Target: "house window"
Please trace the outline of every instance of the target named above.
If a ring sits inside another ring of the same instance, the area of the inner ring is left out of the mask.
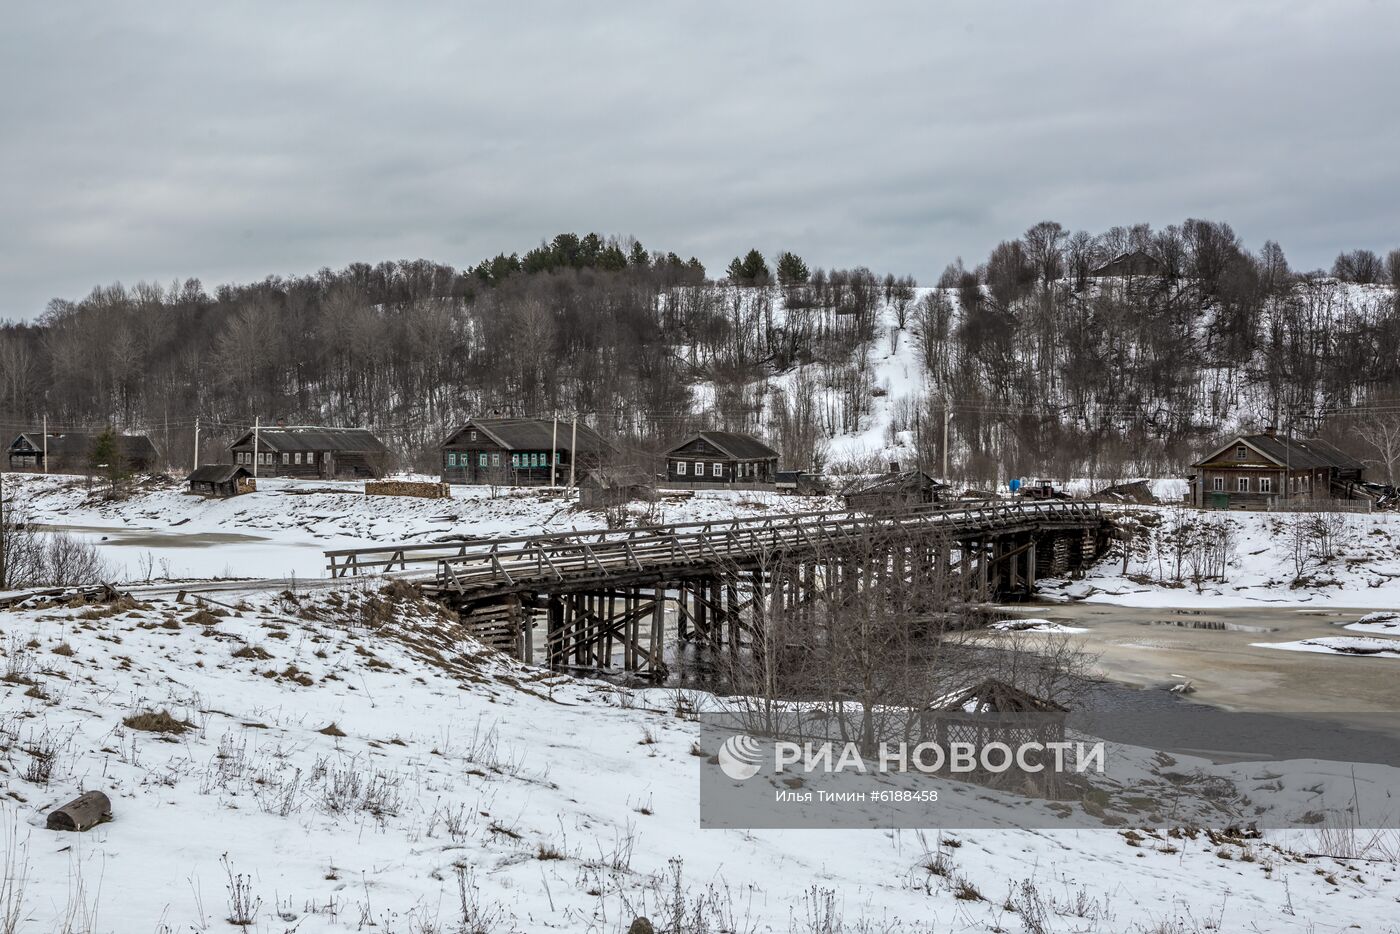
[[[475,441],[478,439],[477,430],[471,430],[469,436],[471,441]]]
[[[511,463],[513,468],[518,468],[520,465],[520,454],[512,454],[512,459]]]
[[[721,462],[712,462],[712,477],[722,477],[723,473],[723,466]]]
[[[488,455],[484,452],[480,452],[478,455],[478,466],[485,469],[488,465]]]
[[[282,463],[285,465],[291,465],[291,457],[290,453],[284,452],[282,455]]]
[[[1246,493],[1249,491],[1249,481],[1248,477],[1239,477],[1237,480],[1237,492]]]
[[[1241,461],[1247,460],[1248,456],[1248,451],[1247,447],[1243,445],[1236,446],[1236,460]]]
[[[555,452],[555,465],[562,465],[562,452]]]
[[[448,452],[446,455],[446,465],[449,467],[456,467],[457,460],[455,452]]]
[[[687,462],[680,461],[676,463],[676,474],[679,476],[687,476]]]
[[[704,476],[705,471],[704,462],[694,462],[694,473],[697,478]]]
[[[501,465],[501,455],[498,451],[494,453],[492,453],[491,458],[492,465],[498,467]]]
[[[302,454],[299,452],[294,455],[294,463],[298,465],[302,465]]]
[[[1218,476],[1213,478],[1212,485],[1213,490],[1219,492],[1223,492],[1225,487],[1225,482],[1224,477]]]
[[[1272,478],[1266,478],[1261,478],[1259,484],[1261,493],[1273,493]]]
[[[315,463],[316,456],[314,452],[308,452],[306,455],[306,464],[310,465]]]

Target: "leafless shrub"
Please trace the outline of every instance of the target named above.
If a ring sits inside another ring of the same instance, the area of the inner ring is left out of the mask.
[[[18,815],[16,811],[4,826],[3,847],[0,847],[0,934],[18,934],[24,915],[24,908],[29,869],[27,836],[22,842],[19,838]]]
[[[220,857],[228,879],[226,885],[229,901],[229,913],[226,919],[232,925],[246,927],[255,923],[257,913],[261,906],[261,899],[253,895],[251,877],[241,873],[235,874],[227,852]]]
[[[464,934],[491,934],[507,924],[507,913],[500,905],[484,900],[478,883],[475,878],[475,869],[469,865],[457,864],[454,868],[458,884],[459,906],[461,921],[460,931]]]

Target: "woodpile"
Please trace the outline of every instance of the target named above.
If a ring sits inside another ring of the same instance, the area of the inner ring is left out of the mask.
[[[366,481],[365,486],[365,495],[392,496],[402,496],[435,499],[450,498],[450,488],[448,484],[436,482],[400,481],[383,480],[385,481]]]
[[[109,584],[103,584],[76,587],[35,588],[0,595],[0,609],[24,608],[28,609],[61,606],[74,607],[92,604],[111,604],[130,600],[130,595]]]

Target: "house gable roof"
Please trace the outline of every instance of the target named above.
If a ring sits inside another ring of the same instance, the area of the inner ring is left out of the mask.
[[[843,495],[893,494],[913,490],[918,490],[926,487],[934,491],[945,489],[946,485],[935,479],[929,474],[916,468],[898,472],[855,477],[843,491]]]
[[[22,432],[8,446],[11,451],[19,450],[22,439],[36,452],[43,451],[46,446],[49,458],[85,458],[91,455],[100,433],[88,431],[69,431],[58,433],[50,433],[45,444],[45,436],[40,432]],[[122,456],[128,459],[140,458],[154,461],[158,455],[157,449],[147,435],[140,434],[120,434],[115,436]]]
[[[368,454],[390,454],[388,448],[369,429],[357,428],[328,428],[316,426],[280,426],[257,429],[258,446],[272,452],[321,452],[326,451]],[[253,444],[253,430],[249,430],[231,444],[231,448],[247,447]]]
[[[730,458],[737,459],[773,459],[779,456],[778,452],[753,436],[743,433],[707,430],[694,433],[672,447],[668,453],[674,452],[698,439],[702,439]]]
[[[1258,462],[1240,461],[1224,456],[1242,444],[1274,466],[1295,469],[1335,468],[1340,469],[1362,469],[1364,465],[1329,442],[1319,439],[1292,439],[1265,433],[1238,436],[1192,466],[1197,468],[1220,463],[1248,465]]]
[[[554,449],[565,451],[575,450],[572,441],[575,428],[573,423],[560,420],[555,431],[555,422],[551,419],[511,418],[473,418],[449,435],[442,444],[447,445],[464,443],[463,435],[471,428],[481,431],[504,449],[514,451],[522,450],[543,451]],[[576,451],[583,453],[610,454],[614,449],[602,436],[585,424],[578,423]]]

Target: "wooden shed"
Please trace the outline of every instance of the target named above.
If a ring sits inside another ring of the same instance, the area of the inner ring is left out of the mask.
[[[942,501],[946,486],[925,472],[916,470],[895,470],[885,474],[857,478],[848,484],[843,493],[846,509],[869,511],[886,511]]]
[[[442,480],[449,483],[496,484],[517,486],[567,484],[572,470],[573,480],[578,483],[613,454],[613,449],[597,432],[585,425],[550,419],[513,418],[473,418],[450,434],[441,445]]]
[[[235,464],[248,467],[254,476],[292,477],[309,479],[360,478],[380,478],[389,472],[393,459],[392,453],[371,431],[360,428],[330,428],[315,426],[279,426],[246,431],[229,447]]]
[[[779,453],[753,435],[723,431],[701,431],[690,436],[667,451],[666,480],[671,484],[701,487],[739,484],[761,486],[775,484]]]
[[[8,448],[8,462],[11,470],[44,471],[59,473],[88,473],[96,467],[93,461],[98,439],[102,433],[97,431],[50,432],[47,436],[40,432],[25,432],[17,435]],[[154,468],[159,460],[159,453],[150,438],[143,434],[121,434],[116,436],[123,467],[131,472],[147,472]]]
[[[579,487],[579,505],[585,508],[596,509],[615,508],[633,500],[654,498],[656,478],[638,468],[603,466],[590,471]]]
[[[189,485],[190,492],[211,497],[230,497],[254,491],[255,485],[251,471],[246,467],[236,464],[209,464],[197,468],[186,478]]]

